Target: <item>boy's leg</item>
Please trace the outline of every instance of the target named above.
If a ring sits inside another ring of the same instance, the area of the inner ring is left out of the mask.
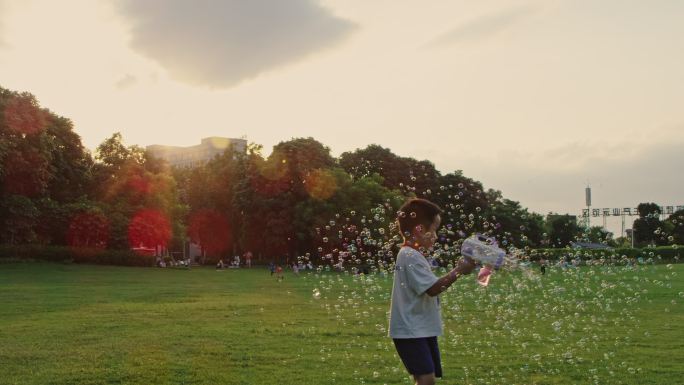
[[[427,374],[414,376],[415,382],[416,380],[415,385],[435,385],[436,381],[436,379],[434,373],[429,373],[431,374]]]
[[[442,378],[443,376],[441,362],[441,354],[439,350],[438,341],[437,337],[432,337],[427,339],[428,344],[433,361],[435,370],[434,375],[435,377]]]
[[[416,385],[431,385],[435,383],[435,377],[442,377],[441,360],[437,343],[437,337],[430,337],[426,338],[404,339],[393,339],[397,352],[408,372],[413,375]]]

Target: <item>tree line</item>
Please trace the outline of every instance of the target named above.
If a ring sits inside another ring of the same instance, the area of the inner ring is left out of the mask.
[[[615,238],[600,227],[582,228],[573,215],[540,215],[503,196],[500,191],[484,188],[481,182],[465,176],[459,169],[442,175],[430,161],[396,155],[391,150],[375,144],[333,157],[328,147],[313,138],[296,138],[278,143],[267,157],[261,145],[251,143],[243,153],[230,147],[222,154],[197,167],[174,168],[135,145],[126,146],[120,133],[115,133],[99,145],[93,155],[85,149],[70,120],[41,107],[33,95],[0,88],[0,243],[62,245],[77,247],[121,249],[161,246],[170,250],[179,250],[187,240],[200,244],[208,256],[216,258],[250,250],[256,255],[275,257],[309,255],[319,259],[339,250],[357,250],[360,257],[382,250],[382,245],[398,236],[393,224],[399,206],[409,197],[422,197],[432,200],[444,209],[441,237],[444,244],[457,244],[458,240],[476,232],[496,237],[500,244],[520,248],[565,247],[576,241],[598,242],[614,246],[627,240]],[[634,224],[637,245],[684,243],[684,212],[680,211],[661,222],[659,207],[650,202],[639,205],[640,217]]]

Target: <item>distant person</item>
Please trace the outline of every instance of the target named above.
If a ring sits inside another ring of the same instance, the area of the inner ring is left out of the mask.
[[[540,271],[542,275],[545,275],[546,271],[546,261],[543,259],[541,259],[540,262]]]
[[[411,199],[401,207],[397,219],[399,229],[404,239],[404,243],[397,255],[390,307],[389,335],[393,340],[397,352],[408,372],[413,376],[416,385],[434,385],[437,377],[442,377],[441,360],[437,337],[442,335],[442,322],[440,312],[438,295],[449,287],[462,275],[470,273],[475,266],[473,261],[467,258],[459,260],[455,268],[441,278],[435,276],[425,255],[432,247],[437,237],[437,231],[441,223],[441,208],[426,199]]]
[[[269,266],[270,274],[272,277],[273,275],[274,274],[276,269],[275,266],[274,262],[270,262],[268,266]]]
[[[217,269],[222,269],[224,268],[224,264],[221,258],[217,263],[216,268]]]
[[[277,265],[276,268],[276,278],[279,282],[283,280],[284,279],[283,272],[283,268],[279,265]]]
[[[298,267],[297,263],[293,263],[292,268],[293,272],[295,275],[299,275],[299,265]]]
[[[242,256],[244,256],[246,265],[247,268],[251,268],[251,264],[252,254],[250,251],[248,251]]]

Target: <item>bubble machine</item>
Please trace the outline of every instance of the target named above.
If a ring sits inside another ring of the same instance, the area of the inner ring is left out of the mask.
[[[494,268],[495,270],[500,268],[504,262],[506,253],[503,249],[499,248],[496,239],[492,237],[486,237],[480,234],[476,234],[464,240],[461,247],[461,254],[474,260],[484,265],[488,265]]]
[[[505,260],[505,251],[498,247],[496,239],[490,237],[486,237],[480,234],[476,234],[464,240],[461,249],[461,254],[472,259],[477,261],[483,265],[477,276],[477,282],[481,285],[486,287],[489,283],[491,276],[492,270],[496,270],[501,267]]]

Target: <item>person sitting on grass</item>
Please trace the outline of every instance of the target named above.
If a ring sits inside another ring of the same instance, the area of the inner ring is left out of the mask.
[[[452,285],[459,276],[470,273],[476,265],[470,258],[461,259],[453,270],[440,278],[434,275],[426,256],[437,238],[437,231],[440,225],[442,211],[436,204],[424,199],[410,199],[400,209],[397,219],[398,227],[404,239],[404,243],[397,255],[396,259],[390,309],[389,335],[393,340],[397,352],[408,372],[412,375],[416,385],[434,385],[437,377],[442,377],[441,359],[437,339],[442,333],[442,323],[438,295]]]

